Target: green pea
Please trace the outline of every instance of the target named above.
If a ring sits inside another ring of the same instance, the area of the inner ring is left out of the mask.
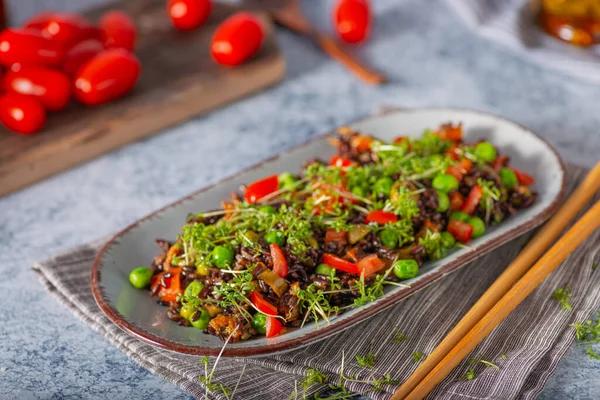
[[[354,186],[356,187],[352,188],[351,192],[357,196],[361,197],[365,197],[365,192],[363,188],[359,186]]]
[[[229,267],[233,260],[234,256],[233,250],[228,247],[219,245],[214,248],[211,254],[211,259],[213,264],[219,268],[222,269]]]
[[[323,275],[327,275],[327,276],[331,275],[331,272],[335,270],[334,268],[326,264],[320,264],[316,267],[315,272],[315,274]]]
[[[186,288],[184,292],[184,296],[187,298],[197,298],[200,293],[204,288],[204,284],[198,281],[192,281]]]
[[[483,235],[485,231],[485,224],[483,220],[481,218],[477,217],[470,217],[466,222],[473,227],[472,237],[475,238],[479,237]]]
[[[191,325],[198,329],[199,329],[203,330],[207,328],[211,318],[209,313],[206,309],[203,309],[199,310],[190,317],[190,321]]]
[[[501,181],[503,186],[507,188],[511,188],[517,184],[518,180],[516,174],[511,169],[507,168],[502,168],[499,173]]]
[[[265,214],[271,214],[271,215],[276,213],[276,211],[272,206],[268,205],[264,205],[259,208],[258,211]]]
[[[413,259],[405,259],[403,260],[399,260],[394,263],[393,267],[394,273],[398,279],[404,280],[412,278],[417,276],[419,271],[419,267],[417,261]]]
[[[267,243],[270,244],[276,244],[281,247],[285,244],[286,240],[286,238],[284,234],[281,230],[278,230],[274,229],[265,234],[264,238]]]
[[[493,162],[496,158],[496,148],[490,143],[486,141],[479,143],[475,146],[474,151],[475,156],[479,159],[485,162]]]
[[[153,271],[151,269],[144,267],[140,267],[135,269],[130,272],[129,277],[130,282],[135,288],[139,289],[143,289],[150,285],[151,279],[153,275]]]
[[[397,233],[394,231],[389,229],[385,229],[379,233],[379,237],[381,240],[384,246],[389,247],[387,248],[393,249],[397,247],[399,240]]]
[[[435,177],[432,182],[433,188],[440,192],[447,193],[452,191],[458,189],[459,183],[457,179],[453,176],[449,174],[440,174]]]
[[[457,220],[462,222],[466,222],[469,220],[470,216],[470,215],[464,212],[460,211],[454,211],[450,216],[450,220]]]
[[[445,231],[441,233],[441,240],[443,247],[447,248],[451,248],[455,245],[456,241],[453,235],[446,231]]]
[[[296,180],[296,179],[292,174],[288,172],[285,172],[280,174],[278,178],[279,184],[279,188],[281,189],[286,188],[290,188],[294,187]]]
[[[444,158],[442,155],[438,154],[432,154],[434,155],[429,156],[429,162],[430,166],[435,166],[443,162]]]
[[[388,177],[383,177],[376,181],[373,188],[375,193],[379,195],[380,194],[382,194],[388,196],[390,195],[392,188],[392,187],[394,183],[392,179]]]
[[[446,193],[439,191],[437,191],[438,199],[438,206],[436,210],[436,211],[440,212],[444,212],[448,210],[450,206],[450,202],[449,197]]]
[[[252,327],[260,334],[266,334],[266,315],[261,313],[258,313],[253,316],[252,321]]]
[[[194,314],[195,310],[194,308],[188,305],[183,305],[180,310],[180,314],[184,319],[189,320],[193,314]]]

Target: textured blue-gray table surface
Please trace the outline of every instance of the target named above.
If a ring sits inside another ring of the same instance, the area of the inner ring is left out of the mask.
[[[168,130],[155,137],[124,148],[49,179],[0,200],[0,398],[91,398],[95,399],[188,398],[182,391],[154,376],[125,357],[99,335],[86,328],[40,286],[30,268],[34,261],[112,232],[162,206],[223,177],[340,124],[369,114],[379,105],[469,107],[500,114],[528,126],[548,139],[567,160],[590,166],[599,159],[600,143],[599,87],[576,81],[520,60],[506,50],[473,35],[441,0],[376,0],[377,19],[371,42],[356,52],[389,75],[390,84],[373,88],[360,82],[305,41],[283,30],[277,36],[288,62],[288,73],[282,84],[250,98]],[[548,383],[542,399],[596,398],[600,392],[600,362],[589,360],[582,347],[573,347]],[[327,27],[329,2],[305,2],[312,19]],[[27,8],[38,2],[11,3],[17,22],[28,15]],[[54,0],[59,7],[68,8],[70,2]],[[98,0],[78,2],[78,7]]]

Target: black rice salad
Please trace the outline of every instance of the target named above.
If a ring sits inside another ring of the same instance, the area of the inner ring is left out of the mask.
[[[314,320],[317,324],[349,308],[361,306],[383,295],[384,285],[402,285],[402,281],[416,277],[424,261],[444,258],[449,250],[484,234],[488,227],[535,203],[536,194],[529,189],[534,179],[525,173],[509,166],[509,159],[488,142],[463,143],[462,125],[444,124],[435,131],[426,130],[420,138],[399,137],[389,144],[343,127],[331,141],[338,153],[327,161],[315,160],[308,162],[297,176],[288,172],[263,178],[246,186],[222,203],[222,209],[189,216],[176,241],[156,240],[162,250],[149,268],[140,267],[131,272],[130,281],[136,288],[147,288],[167,306],[169,318],[182,325],[195,327],[226,340],[246,340],[256,335],[277,336],[289,328]]]

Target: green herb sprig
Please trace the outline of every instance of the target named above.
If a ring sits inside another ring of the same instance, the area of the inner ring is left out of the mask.
[[[359,366],[367,368],[373,368],[375,364],[376,358],[375,360],[375,356],[376,355],[371,352],[370,352],[366,355],[358,355],[358,353],[355,357]]]
[[[570,303],[571,294],[569,286],[564,286],[566,287],[556,289],[552,295],[552,298],[561,304],[561,309],[563,310],[572,311],[572,307]]]
[[[600,355],[597,354],[593,349],[592,344],[600,343],[600,309],[597,315],[597,321],[594,323],[591,319],[584,322],[577,322],[571,325],[575,330],[576,338],[578,342],[582,345],[589,345],[586,349],[587,354],[590,356],[590,359],[600,359]]]
[[[468,380],[472,380],[476,377],[474,369],[476,365],[480,363],[484,365],[486,366],[484,367],[490,367],[499,370],[499,368],[496,364],[481,357],[477,358],[471,358],[469,362],[468,368],[465,374],[461,378],[461,379]]]

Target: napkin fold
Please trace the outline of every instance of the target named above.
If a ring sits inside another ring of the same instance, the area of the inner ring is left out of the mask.
[[[545,33],[539,26],[536,20],[541,1],[537,0],[445,0],[466,23],[472,29],[479,35],[509,48],[520,56],[533,62],[545,68],[553,69],[591,83],[600,83],[600,55],[596,49],[591,48],[587,49],[574,46],[564,43]]]
[[[309,369],[317,368],[328,376],[330,382],[336,383],[344,354],[344,376],[356,376],[355,382],[346,382],[347,389],[374,399],[389,399],[398,385],[384,385],[375,392],[372,381],[389,373],[392,378],[403,382],[420,364],[412,356],[419,352],[426,357],[515,257],[533,233],[518,238],[371,318],[326,340],[293,351],[262,358],[220,358],[213,380],[233,389],[239,381],[235,399],[288,399],[297,388],[299,399],[302,393],[301,383]],[[541,392],[545,383],[575,339],[574,329],[569,324],[588,319],[600,303],[600,268],[594,272],[592,265],[600,247],[600,232],[596,231],[575,251],[464,360],[428,397],[434,399],[511,399],[516,398],[533,399]],[[99,240],[73,249],[34,265],[33,269],[47,290],[87,325],[104,336],[117,348],[143,367],[175,384],[195,398],[226,399],[222,393],[208,391],[198,378],[204,376],[204,367],[197,356],[182,355],[153,347],[123,332],[104,315],[93,300],[90,284],[91,263],[105,240]],[[563,311],[551,295],[555,290],[566,285],[571,286],[573,311]],[[470,366],[469,358],[482,358],[494,362],[500,369],[487,368],[481,362],[472,366],[475,378],[471,380],[462,379]],[[570,166],[568,170],[570,190],[586,173],[582,168]],[[375,366],[371,369],[359,367],[355,355],[375,354]],[[310,386],[309,393],[328,389],[326,384]]]

